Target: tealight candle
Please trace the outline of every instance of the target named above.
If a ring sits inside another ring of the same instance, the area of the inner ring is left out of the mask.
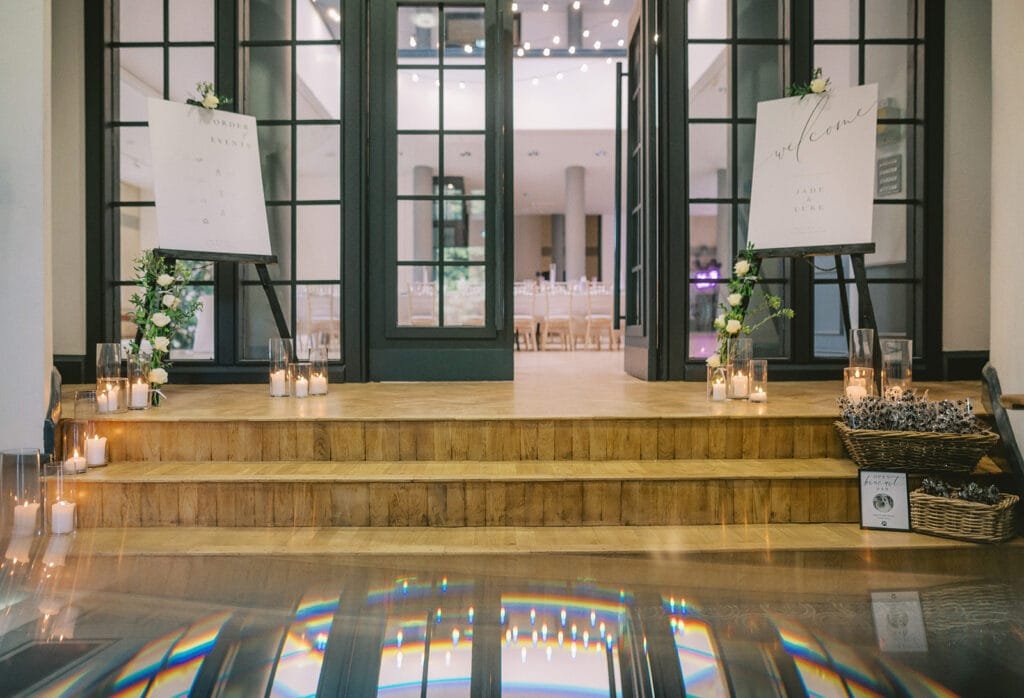
[[[860,400],[867,396],[867,391],[866,387],[851,384],[845,388],[846,397],[855,402]]]
[[[96,435],[86,440],[86,457],[87,465],[91,467],[104,466],[107,464],[106,450],[107,438]]]
[[[39,503],[26,501],[23,504],[14,506],[14,530],[19,532],[32,531],[36,530],[38,519]]]
[[[53,534],[64,534],[73,532],[75,529],[75,522],[74,518],[76,506],[75,503],[62,501],[54,502],[51,509],[51,529]]]
[[[302,376],[298,376],[295,380],[294,396],[297,398],[306,398],[309,394],[309,380]]]
[[[131,385],[130,394],[130,405],[132,409],[145,409],[149,403],[149,385],[140,378],[137,382]]]
[[[763,403],[767,402],[767,394],[765,390],[759,386],[750,393],[749,397],[749,401],[757,403]]]
[[[77,448],[73,453],[73,455],[64,461],[63,467],[64,473],[83,473],[87,471],[88,467],[88,462],[86,458],[79,455]]]
[[[270,395],[273,397],[280,397],[286,395],[286,372],[283,368],[270,373]]]
[[[328,391],[328,383],[327,376],[323,374],[317,373],[312,376],[310,380],[310,395],[316,396],[321,395],[326,395]]]

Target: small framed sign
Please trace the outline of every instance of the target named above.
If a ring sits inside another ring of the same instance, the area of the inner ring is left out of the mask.
[[[871,593],[872,612],[879,649],[884,652],[928,652],[926,631],[920,598],[918,592],[912,591],[888,591]]]
[[[861,528],[868,529],[906,531],[910,531],[910,507],[907,476],[906,472],[859,470]]]

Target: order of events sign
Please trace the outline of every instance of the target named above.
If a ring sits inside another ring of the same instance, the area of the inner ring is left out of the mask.
[[[758,103],[757,111],[753,175],[748,239],[758,249],[804,249],[814,247],[871,243],[877,114],[877,84],[863,86]]]
[[[159,247],[164,250],[258,257],[271,255],[257,136],[256,119],[249,116],[150,98],[148,108]]]

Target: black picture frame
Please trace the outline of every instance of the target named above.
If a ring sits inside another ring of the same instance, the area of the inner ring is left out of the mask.
[[[906,471],[861,469],[858,473],[860,525],[861,530],[874,530],[912,532],[910,504],[909,476]],[[865,513],[866,495],[870,496],[875,516],[866,520]],[[905,524],[902,518],[905,511]]]

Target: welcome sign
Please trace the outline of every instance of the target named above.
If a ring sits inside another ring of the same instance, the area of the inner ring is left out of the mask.
[[[871,243],[877,116],[877,84],[758,103],[757,113],[749,230],[749,239],[757,249],[781,249]]]

